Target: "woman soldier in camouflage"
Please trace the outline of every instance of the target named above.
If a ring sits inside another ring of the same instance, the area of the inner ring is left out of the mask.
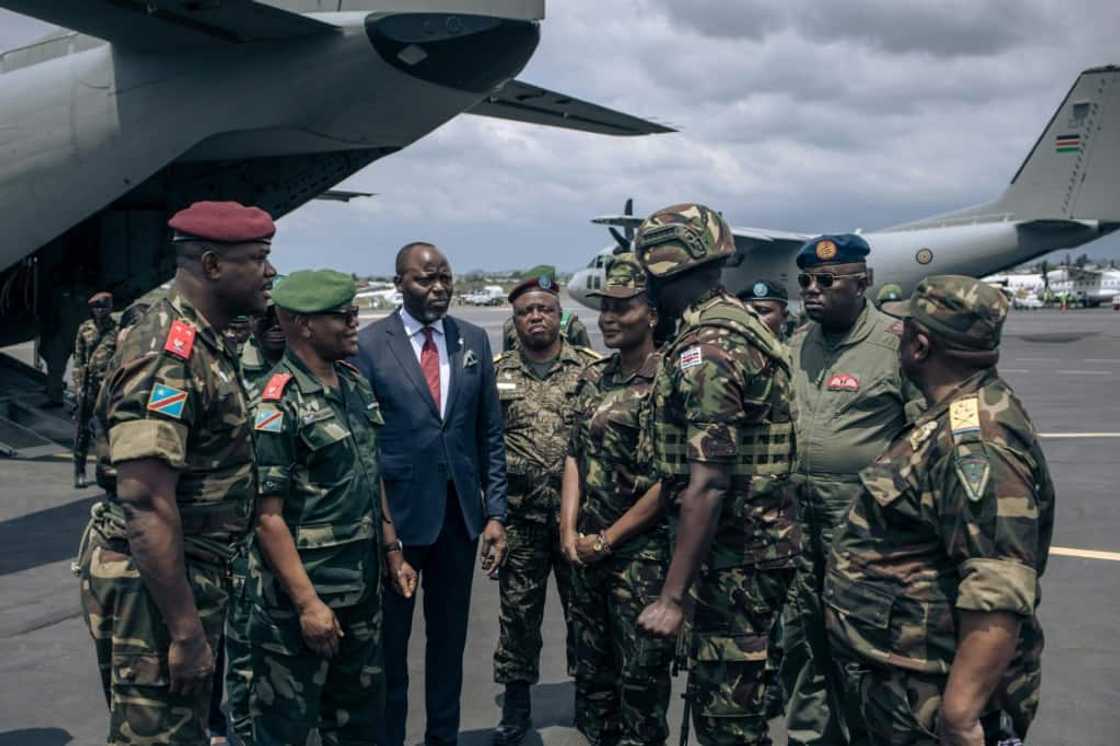
[[[652,338],[658,319],[645,291],[645,274],[631,253],[617,256],[608,269],[599,324],[606,345],[617,350],[612,356],[588,365],[576,387],[576,413],[566,460],[562,491],[561,536],[564,553],[576,568],[570,605],[576,649],[577,727],[592,744],[661,744],[668,738],[666,714],[670,693],[669,667],[674,641],[641,633],[635,621],[643,608],[657,598],[670,560],[668,536],[650,456],[638,454],[639,420],[647,402],[659,360]]]

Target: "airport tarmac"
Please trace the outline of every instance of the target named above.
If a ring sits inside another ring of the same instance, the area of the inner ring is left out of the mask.
[[[1117,743],[1120,726],[1120,640],[1120,514],[1115,505],[1120,450],[1120,314],[1107,310],[1064,312],[1051,311],[1013,312],[1006,326],[1000,370],[1018,392],[1039,429],[1057,488],[1057,514],[1052,554],[1043,582],[1041,617],[1047,636],[1041,709],[1028,743],[1050,746],[1104,746]],[[90,746],[104,742],[106,712],[98,682],[93,649],[80,615],[77,584],[69,568],[95,490],[73,491],[68,453],[52,460],[0,462],[0,682],[0,746]],[[462,743],[488,744],[499,714],[500,688],[492,682],[492,654],[497,640],[497,585],[479,575],[475,581],[463,696]],[[572,725],[573,686],[565,674],[563,624],[555,594],[546,611],[540,684],[534,689],[534,731],[526,744],[584,744]],[[418,623],[410,649],[412,677],[408,743],[423,741],[423,630]],[[486,328],[496,345],[509,308],[455,308],[453,313]],[[671,739],[675,744],[682,703],[673,696]],[[580,310],[596,345],[601,345],[592,311]],[[786,743],[777,727],[774,742]]]

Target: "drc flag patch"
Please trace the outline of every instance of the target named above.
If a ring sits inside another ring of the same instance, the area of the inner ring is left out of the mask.
[[[187,392],[182,390],[161,384],[157,384],[152,391],[146,409],[177,419],[181,419],[187,398]]]
[[[275,433],[281,433],[283,430],[283,420],[284,416],[282,411],[274,408],[267,407],[263,407],[257,411],[255,418],[254,430],[259,431]]]

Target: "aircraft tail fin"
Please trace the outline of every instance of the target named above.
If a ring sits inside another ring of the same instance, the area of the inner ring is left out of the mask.
[[[1120,220],[1120,66],[1107,66],[1085,70],[1079,76],[1000,199],[991,207],[1000,212],[1011,213],[1018,220],[1093,220],[1112,223]]]

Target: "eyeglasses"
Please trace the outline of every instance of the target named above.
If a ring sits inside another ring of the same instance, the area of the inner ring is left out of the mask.
[[[840,278],[859,277],[865,277],[867,273],[862,273],[838,274],[826,272],[819,273],[800,273],[797,278],[799,286],[803,289],[808,289],[815,279],[818,287],[822,289],[829,289],[834,285],[836,280]]]
[[[345,310],[335,310],[322,312],[321,315],[332,316],[338,317],[344,320],[348,324],[356,322],[359,317],[359,309],[357,306],[353,306]]]

